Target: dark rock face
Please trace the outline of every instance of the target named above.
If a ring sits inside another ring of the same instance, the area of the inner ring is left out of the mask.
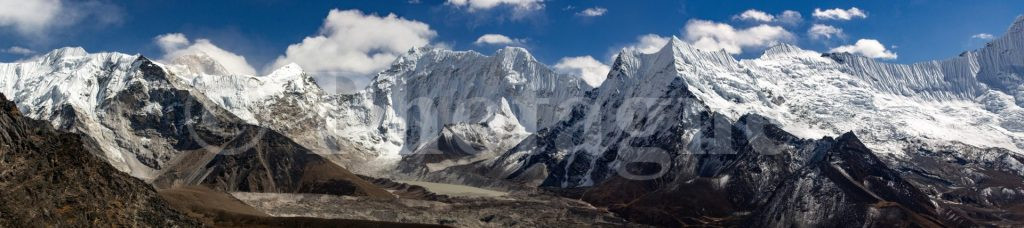
[[[911,182],[918,186],[940,205],[940,212],[945,219],[967,224],[974,223],[1007,227],[1024,226],[1024,172],[1024,157],[1002,149],[988,148],[980,148],[959,144],[939,146],[916,143],[904,150],[906,157],[886,156],[882,158]]]
[[[149,185],[117,170],[85,149],[78,135],[55,132],[48,123],[28,119],[22,116],[12,102],[0,95],[0,187],[4,192],[0,196],[0,226],[16,227],[23,226],[139,226],[158,227],[181,226],[200,226],[198,222],[170,208]]]
[[[613,176],[606,181],[589,188],[583,188],[580,197],[596,205],[604,206],[634,221],[650,224],[671,226],[704,224],[735,225],[745,221],[750,213],[765,204],[776,191],[777,187],[805,167],[819,143],[815,141],[798,139],[773,125],[763,125],[764,137],[755,142],[774,144],[776,148],[784,148],[781,153],[770,153],[763,151],[764,147],[755,147],[752,140],[743,134],[749,121],[761,121],[761,117],[750,115],[728,126],[729,131],[717,131],[719,135],[728,135],[726,142],[721,140],[718,148],[727,148],[735,152],[720,154],[709,153],[691,154],[679,154],[673,158],[673,167],[658,179],[636,180],[620,176]],[[715,120],[713,123],[721,125],[729,123]],[[642,173],[641,169],[629,172]]]
[[[224,144],[226,148],[247,148],[238,152],[220,154],[212,153],[207,150],[197,150],[186,153],[153,182],[158,186],[165,187],[187,185],[202,185],[225,191],[331,194],[391,198],[391,194],[301,146],[284,136],[267,129],[253,130],[260,127],[248,125],[236,125],[237,129],[247,129]],[[241,145],[256,142],[250,146]],[[258,141],[251,140],[258,137]]]
[[[154,153],[136,151],[132,153],[144,165],[158,171],[154,176],[153,184],[162,188],[186,185],[205,185],[218,190],[231,191],[314,193],[384,197],[392,197],[385,190],[376,187],[273,130],[258,126],[250,125],[214,104],[202,95],[186,90],[178,89],[164,70],[146,58],[141,57],[132,65],[141,72],[142,81],[133,81],[126,90],[101,104],[101,108],[107,113],[105,122],[115,126],[125,126],[135,136],[151,140],[147,143],[138,143]],[[159,113],[144,112],[148,107],[159,107]],[[139,142],[123,142],[127,144],[134,144]],[[124,146],[129,149],[135,146]]]
[[[853,227],[905,226],[940,227],[949,222],[938,219],[936,207],[923,192],[904,179],[895,171],[889,168],[868,149],[850,132],[834,140],[826,138],[819,141],[814,158],[794,175],[783,182],[764,206],[755,211],[749,222],[756,226],[788,227],[797,226]]]
[[[580,177],[590,177],[595,185],[580,188],[570,195],[610,210],[632,221],[648,224],[667,226],[702,225],[789,227],[810,226],[853,227],[896,225],[934,227],[956,224],[965,224],[940,215],[940,211],[927,194],[889,167],[869,150],[851,132],[836,139],[806,140],[793,136],[760,116],[747,115],[733,123],[711,112],[698,113],[699,120],[691,123],[700,124],[699,143],[672,140],[682,131],[664,130],[645,138],[634,138],[632,142],[638,146],[659,148],[670,153],[669,160],[653,165],[622,163],[615,150],[607,151],[611,156],[576,158],[572,161],[551,159],[554,153],[534,153],[524,159],[532,163],[543,164],[551,171],[542,186],[564,193],[564,180],[578,184]],[[527,139],[524,143],[535,142],[529,147],[555,151],[565,146],[545,136],[549,131],[572,129],[556,127]],[[653,179],[632,179],[619,168],[631,174],[664,173]],[[515,171],[505,178],[514,179],[525,172]],[[680,116],[674,118],[686,120],[691,118]],[[749,132],[761,132],[752,137]]]
[[[242,120],[213,104],[204,97],[185,90],[178,89],[164,70],[145,57],[139,57],[132,66],[140,71],[142,80],[130,82],[125,90],[119,93],[115,97],[100,104],[100,109],[107,113],[103,122],[112,126],[124,126],[134,136],[151,140],[147,143],[133,142],[118,142],[127,150],[138,150],[131,152],[142,164],[155,170],[163,170],[173,160],[186,151],[200,150],[210,146],[221,146],[232,140],[238,139],[237,135],[259,133],[265,129],[244,125]],[[159,107],[159,111],[155,113],[144,111],[149,107]]]

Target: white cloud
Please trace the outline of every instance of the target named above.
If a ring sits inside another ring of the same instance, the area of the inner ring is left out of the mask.
[[[850,20],[858,18],[867,18],[867,14],[863,11],[856,7],[853,7],[849,9],[845,9],[838,8],[822,10],[820,8],[816,8],[812,14],[815,18],[823,20]]]
[[[776,15],[773,15],[759,10],[753,9],[749,9],[739,14],[732,17],[735,20],[747,21],[763,23],[776,22],[774,23],[789,25],[789,26],[796,25],[802,22],[802,16],[799,12],[791,10],[786,10]]]
[[[813,24],[808,30],[808,36],[813,39],[820,39],[824,38],[826,39],[830,39],[834,37],[840,38],[845,36],[845,35],[842,29],[834,27],[829,25],[817,24]]]
[[[12,27],[21,34],[32,34],[41,32],[56,21],[63,6],[62,2],[58,0],[0,0],[0,26],[7,27]]]
[[[517,39],[511,38],[507,36],[499,34],[485,34],[478,38],[473,44],[480,45],[514,45],[521,44],[526,41],[522,39]]]
[[[753,21],[766,22],[771,22],[776,18],[772,15],[758,10],[753,9],[749,9],[738,15],[733,16],[734,19],[739,20]]]
[[[426,46],[437,34],[429,25],[418,21],[405,19],[392,14],[385,16],[365,14],[358,10],[331,10],[324,22],[318,35],[306,37],[301,43],[289,45],[284,55],[278,57],[270,66],[269,70],[294,62],[308,72],[316,76],[323,87],[337,91],[344,85],[324,85],[331,82],[347,81],[367,81],[369,76],[384,69],[400,55],[412,48]]]
[[[776,17],[779,22],[790,25],[794,25],[798,24],[803,21],[802,16],[799,12],[791,10],[786,10]]]
[[[156,43],[160,48],[166,52],[169,52],[177,50],[184,49],[191,43],[185,35],[180,33],[171,33],[167,34],[161,35],[155,38]]]
[[[984,33],[980,33],[971,36],[972,39],[989,40],[994,39],[994,37],[992,34]]]
[[[609,53],[609,60],[614,61],[618,58],[618,54],[623,51],[637,51],[641,53],[649,54],[654,53],[662,49],[672,38],[670,37],[665,37],[655,34],[645,34],[637,37],[637,41],[633,43],[623,46],[619,49],[611,49]]]
[[[51,29],[61,27],[74,25],[86,18],[92,18],[91,23],[103,25],[120,22],[120,7],[97,1],[79,1],[65,2],[61,0],[0,0],[0,28],[9,27],[21,35],[34,36],[41,36]]]
[[[648,35],[643,35],[637,38],[637,42],[627,46],[623,49],[630,50],[634,50],[638,51],[642,53],[654,53],[660,50],[670,41],[671,37],[665,37],[654,34],[646,34]]]
[[[710,51],[716,51],[722,49],[731,54],[740,54],[744,48],[759,48],[766,47],[794,39],[793,35],[785,29],[779,26],[765,25],[764,24],[744,29],[737,29],[730,25],[716,22],[701,20],[689,20],[686,25],[683,32],[686,38],[691,44],[700,49]]]
[[[36,52],[30,49],[18,46],[13,46],[6,49],[2,50],[3,53],[7,53],[21,55],[28,55]]]
[[[189,40],[186,36],[180,33],[171,33],[158,36],[155,39],[156,44],[163,50],[165,54],[162,59],[164,61],[171,61],[179,57],[187,55],[206,55],[216,61],[228,71],[235,74],[256,75],[256,70],[246,61],[245,57],[236,54],[219,48],[207,39],[197,39],[193,42]]]
[[[581,56],[577,57],[566,57],[561,59],[558,63],[553,66],[556,71],[560,73],[568,74],[577,76],[584,80],[585,82],[593,87],[599,86],[606,78],[610,70],[609,66],[604,64],[590,56]]]
[[[594,7],[592,8],[588,8],[576,14],[576,15],[580,16],[595,17],[604,15],[607,11],[607,9],[606,8],[598,7]]]
[[[860,39],[853,45],[846,45],[834,48],[829,51],[832,52],[844,52],[863,55],[863,56],[872,58],[889,59],[897,59],[897,54],[885,49],[887,48],[878,41],[873,39]]]
[[[545,0],[447,0],[447,4],[459,7],[466,7],[469,11],[484,10],[490,9],[502,5],[508,5],[514,7],[518,10],[538,10],[544,8],[543,1]]]

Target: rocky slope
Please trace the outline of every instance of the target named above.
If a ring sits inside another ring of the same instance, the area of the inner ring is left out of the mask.
[[[223,144],[230,148],[240,148],[252,138],[258,138],[259,142],[238,153],[228,154],[214,154],[204,150],[187,152],[166,168],[163,173],[154,180],[153,184],[162,188],[182,186],[200,185],[223,191],[305,193],[329,194],[386,198],[395,196],[301,146],[287,138],[273,131],[267,131],[258,136],[255,130],[247,134],[238,135],[237,139]],[[258,128],[254,126],[247,126],[251,128]]]
[[[224,80],[243,76],[211,76],[192,78],[196,75],[178,75],[198,69],[216,70],[220,65],[198,56],[183,56],[188,63],[207,63],[200,68],[177,69],[153,62],[143,57],[112,53],[89,54],[78,48],[65,48],[19,63],[1,64],[5,78],[0,84],[17,95],[14,99],[30,117],[45,120],[62,130],[82,133],[86,141],[97,145],[96,155],[105,159],[120,170],[163,187],[187,185],[207,185],[221,190],[246,191],[330,193],[390,197],[388,193],[357,177],[274,130],[250,124],[252,116],[237,116],[204,94],[219,95],[214,91],[200,91],[197,80]],[[213,97],[222,102],[221,97]]]
[[[1019,205],[1015,195],[1020,186],[998,182],[1019,180],[1020,133],[1014,127],[1019,109],[1012,97],[982,81],[985,68],[1008,63],[999,59],[1023,50],[1008,48],[1000,56],[978,57],[1014,38],[1017,21],[1006,37],[985,48],[950,60],[904,65],[882,63],[849,54],[820,54],[784,44],[770,49],[758,59],[736,60],[725,52],[704,52],[676,39],[656,53],[621,52],[605,82],[585,97],[586,101],[573,107],[570,117],[546,129],[539,130],[502,155],[480,164],[489,175],[554,188],[584,188],[583,198],[598,205],[606,205],[637,221],[666,225],[726,224],[793,225],[874,225],[895,222],[924,226],[1015,223]],[[970,182],[945,173],[949,165],[923,165],[914,160],[934,148],[960,144],[970,149],[957,151],[963,164],[987,164],[967,170]],[[960,205],[973,197],[1000,202],[1001,206],[989,207],[997,216],[981,215],[977,209],[996,204],[980,201]],[[850,130],[858,134],[811,142],[796,140],[842,134]],[[987,151],[988,155],[969,155],[971,150]],[[889,154],[881,161],[875,153]],[[977,185],[995,181],[997,186]],[[748,112],[765,116],[751,118]],[[978,147],[1000,147],[1005,149],[982,149]],[[958,198],[957,191],[969,195]],[[832,217],[843,213],[847,218]],[[678,199],[667,203],[664,198]]]
[[[962,144],[946,145],[939,146],[917,143],[918,146],[906,148],[907,158],[888,156],[883,157],[909,181],[918,186],[940,204],[944,216],[958,215],[962,217],[969,217],[979,223],[1008,227],[1024,225],[1024,197],[1024,174],[1020,168],[1024,162],[1024,156],[1003,149],[989,148],[985,149]]]
[[[1,64],[3,92],[13,94],[12,98],[26,115],[32,118],[47,121],[59,130],[82,133],[87,141],[94,142],[99,147],[98,155],[120,170],[145,180],[152,180],[173,160],[186,151],[207,150],[213,153],[228,153],[245,148],[225,148],[221,144],[233,140],[233,136],[246,131],[265,132],[261,127],[242,128],[239,119],[181,83],[180,79],[167,72],[158,64],[143,57],[114,53],[89,54],[80,48],[63,48],[23,62]]]
[[[250,124],[260,125],[282,133],[312,151],[363,173],[392,169],[405,154],[444,154],[443,150],[435,149],[444,136],[486,132],[495,136],[476,136],[502,146],[469,149],[475,153],[488,153],[485,158],[510,147],[527,134],[557,121],[560,102],[578,97],[591,88],[575,77],[556,74],[534,58],[523,48],[507,48],[500,50],[492,57],[477,53],[427,49],[413,49],[395,61],[392,67],[380,73],[366,89],[350,95],[333,95],[322,91],[308,74],[294,64],[283,67],[266,76],[222,75],[212,60],[201,56],[186,56],[162,67],[214,103]]]
[[[211,58],[201,55],[184,56],[165,65],[137,56],[112,53],[89,54],[78,48],[64,48],[23,62],[0,64],[0,92],[10,93],[25,114],[62,130],[83,133],[98,155],[119,169],[162,186],[203,185],[227,191],[306,192],[391,197],[344,169],[349,167],[360,173],[465,184],[507,190],[543,187],[605,206],[639,222],[663,225],[693,225],[708,224],[784,226],[910,224],[921,226],[990,225],[1018,225],[1021,215],[1024,138],[1020,57],[1024,55],[1024,20],[1022,16],[999,38],[980,49],[946,60],[907,64],[891,64],[845,53],[819,53],[784,44],[769,49],[759,58],[738,60],[724,51],[706,52],[674,38],[657,53],[621,52],[602,86],[592,89],[575,77],[556,74],[520,48],[505,48],[490,56],[469,52],[414,48],[377,76],[367,88],[352,95],[325,94],[297,65],[288,65],[265,76],[229,75]]]
[[[141,181],[119,171],[106,162],[92,155],[77,135],[57,132],[46,122],[31,120],[22,115],[13,103],[0,94],[0,164],[0,188],[4,189],[0,197],[0,226],[71,226],[200,226],[198,222],[172,209],[157,194],[152,187]]]

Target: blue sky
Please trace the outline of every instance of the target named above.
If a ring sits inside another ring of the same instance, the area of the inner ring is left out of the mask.
[[[663,38],[674,36],[695,43],[707,37],[706,48],[739,48],[730,52],[741,58],[756,57],[765,47],[778,42],[792,43],[804,48],[823,52],[845,45],[857,45],[861,39],[877,41],[884,50],[862,48],[870,42],[840,50],[857,51],[893,62],[903,63],[950,58],[963,51],[979,47],[989,38],[980,34],[1001,35],[1018,14],[1024,13],[1024,1],[1012,1],[676,1],[654,0],[643,1],[491,0],[295,1],[273,0],[179,1],[160,0],[0,0],[0,24],[0,61],[13,61],[64,46],[81,46],[91,52],[110,51],[142,54],[156,58],[169,57],[175,51],[220,49],[225,57],[241,56],[258,75],[285,61],[295,61],[307,69],[312,68],[345,76],[374,71],[391,55],[378,55],[414,45],[429,45],[461,50],[474,50],[488,54],[505,45],[524,46],[545,64],[556,65],[565,57],[589,56],[598,62],[608,65],[612,54],[624,47],[640,47],[639,37],[650,34]],[[308,43],[305,51],[288,52],[289,45],[305,44],[304,38],[318,35],[338,43]],[[359,64],[313,63],[315,58],[337,58],[339,63],[348,56],[365,56]],[[475,42],[485,34],[499,34],[510,38],[512,43],[484,44]],[[773,17],[767,20],[744,19],[738,16],[748,10],[757,10]],[[179,34],[176,44],[159,43],[157,37],[166,34]],[[813,37],[807,31],[816,24],[832,28],[817,30],[834,32]],[[798,12],[801,20],[795,21],[781,15],[785,11]],[[208,41],[208,47],[195,47],[201,39]],[[332,10],[338,14],[334,21],[328,20]],[[341,27],[331,33],[328,24]],[[395,38],[396,33],[413,37]],[[590,8],[590,17],[583,13]],[[760,26],[760,30],[747,29]]]

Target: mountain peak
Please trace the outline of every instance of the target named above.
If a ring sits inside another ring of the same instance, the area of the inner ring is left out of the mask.
[[[172,64],[184,66],[188,71],[195,73],[202,73],[212,75],[230,75],[227,69],[220,63],[208,55],[202,52],[198,52],[193,54],[181,55],[174,58],[169,62]]]
[[[797,46],[790,44],[786,43],[782,43],[771,47],[763,52],[762,57],[781,56],[789,56],[795,54],[806,52],[806,51]]]
[[[699,48],[688,42],[682,40],[675,36],[672,37],[662,50],[659,51],[659,53],[673,53],[674,55],[691,58],[704,58],[700,56],[718,56],[715,58],[728,56],[730,57],[732,56],[721,49],[717,50],[703,50]]]
[[[677,45],[689,45],[689,44],[683,41],[676,36],[674,35],[669,39],[669,43],[667,43],[674,46]]]
[[[676,50],[691,52],[692,51],[700,51],[688,43],[682,40],[675,36],[672,36],[666,44],[662,49],[658,51],[658,53],[673,52]]]
[[[59,48],[52,51],[44,55],[43,58],[49,61],[60,59],[70,58],[77,57],[84,57],[89,54],[84,48],[80,47],[62,47],[64,48]]]
[[[1024,15],[1018,15],[1012,24],[1007,31],[1007,33],[1019,32],[1024,31]]]
[[[304,73],[303,69],[298,64],[294,63],[290,63],[276,69],[267,76],[270,77],[278,77],[291,76],[300,75]]]
[[[529,51],[524,48],[520,47],[514,47],[510,46],[508,47],[502,48],[496,51],[495,57],[504,61],[513,60],[518,60],[535,61],[535,59]]]

